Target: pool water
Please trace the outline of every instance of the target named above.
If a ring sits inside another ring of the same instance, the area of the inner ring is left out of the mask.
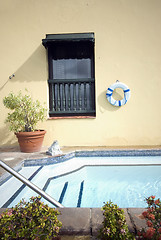
[[[73,159],[62,163],[47,166],[23,167],[20,173],[26,177],[31,179],[31,181],[45,191],[51,196],[66,207],[102,207],[104,203],[110,200],[121,208],[136,207],[134,208],[143,207],[147,207],[145,200],[145,198],[154,195],[158,198],[161,198],[161,157],[151,157],[151,159],[130,157],[126,158],[112,158],[112,160],[108,158],[88,158],[88,161],[84,158]],[[37,194],[27,187],[26,187],[16,179],[13,176],[0,187],[1,196],[0,203],[1,207],[11,207],[18,203],[23,197],[27,200],[32,196],[36,196]],[[43,201],[51,206],[53,206],[44,199]]]
[[[161,166],[95,166],[88,166],[83,168],[77,172],[51,180],[46,190],[48,194],[59,200],[60,189],[63,189],[65,183],[67,183],[67,188],[62,204],[69,207],[77,206],[86,207],[100,207],[104,204],[102,203],[110,200],[115,203],[119,206],[123,208],[130,207],[146,207],[144,199],[151,195],[161,196]],[[80,198],[79,196],[81,191],[82,191]]]

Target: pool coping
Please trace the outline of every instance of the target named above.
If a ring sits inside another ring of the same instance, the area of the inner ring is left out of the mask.
[[[60,230],[60,235],[72,236],[76,235],[83,236],[89,236],[93,239],[92,237],[96,238],[98,235],[100,228],[103,226],[102,223],[104,219],[103,212],[100,208],[57,208],[60,213],[61,214],[57,217],[62,223],[62,227]],[[138,230],[139,230],[146,227],[146,220],[141,217],[142,213],[146,209],[142,208],[123,208],[126,221],[128,228],[130,232],[136,234]],[[7,209],[3,208],[0,208],[0,213]]]
[[[100,228],[102,227],[102,223],[104,219],[103,212],[100,208],[62,208],[64,209],[59,209],[59,210],[61,214],[58,218],[62,223],[63,224],[62,228],[60,232],[61,235],[84,235],[97,236]],[[142,208],[123,208],[126,221],[127,224],[130,232],[136,234],[137,231],[141,229],[146,227],[146,221],[141,217],[142,213],[142,212],[146,210]]]
[[[161,156],[161,149],[144,150],[140,149],[141,150],[103,150],[99,151],[97,150],[79,151],[74,151],[69,153],[63,154],[56,156],[53,157],[49,156],[44,158],[34,159],[28,159],[24,160],[24,166],[28,166],[47,165],[54,164],[66,161],[75,157],[119,157],[126,156],[124,157],[141,156]]]
[[[29,155],[24,154],[23,158],[20,158],[15,165],[16,166],[12,166],[15,171],[19,172],[24,165],[24,167],[31,166],[42,166],[54,164],[61,163],[76,157],[122,157],[122,156],[126,157],[145,156],[161,156],[161,149],[159,148],[157,149],[123,149],[112,150],[114,149],[106,150],[76,150],[58,155],[57,156],[53,156],[47,155],[47,151],[43,156],[42,158],[40,154],[37,155],[37,159],[36,157],[32,158],[33,154],[31,154],[31,158],[27,156]],[[0,176],[0,186],[12,176],[7,172],[6,172],[1,175]]]

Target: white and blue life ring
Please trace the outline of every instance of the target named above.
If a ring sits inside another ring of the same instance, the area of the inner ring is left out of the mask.
[[[130,97],[130,90],[125,84],[118,81],[115,81],[117,82],[113,84],[107,89],[106,96],[107,99],[112,105],[117,106],[121,106],[126,104]],[[113,92],[116,88],[120,88],[123,89],[124,93],[124,98],[121,100],[115,100],[112,96]]]

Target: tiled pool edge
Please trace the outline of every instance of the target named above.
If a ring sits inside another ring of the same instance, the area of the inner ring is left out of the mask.
[[[110,157],[112,160],[112,157],[125,157],[148,156],[161,156],[161,149],[144,149],[122,150],[117,150],[90,150],[79,150],[81,151],[76,150],[68,153],[53,157],[44,155],[44,157],[40,158],[28,159],[30,158],[25,159],[25,158],[18,163],[14,168],[14,170],[19,171],[23,166],[30,167],[34,166],[35,167],[48,165],[60,163],[76,158],[78,159],[82,157],[86,159],[86,157],[94,157]],[[11,176],[9,173],[6,173],[1,176],[0,177],[0,185],[1,185],[7,181]],[[3,206],[6,207],[8,206]]]
[[[64,162],[75,157],[108,157],[135,156],[161,156],[161,149],[145,149],[147,150],[142,149],[138,149],[136,150],[100,150],[102,151],[96,150],[88,150],[84,151],[80,150],[81,151],[74,151],[64,154],[58,156],[50,157],[46,155],[45,157],[33,159],[24,159],[26,158],[20,160],[19,164],[12,168],[16,171],[17,171],[21,170],[22,166],[36,166],[49,165]],[[10,174],[6,172],[0,176],[0,185],[1,185],[10,178]]]
[[[97,151],[99,150],[85,151],[74,151],[70,153],[64,154],[58,156],[52,157],[48,157],[36,159],[30,159],[24,160],[24,166],[30,166],[47,165],[59,163],[66,161],[75,157],[109,157],[134,156],[161,156],[161,149],[148,150],[144,150],[140,149],[142,150],[105,150]]]

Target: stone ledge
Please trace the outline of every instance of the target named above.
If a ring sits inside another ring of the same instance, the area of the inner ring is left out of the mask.
[[[86,235],[97,236],[99,230],[102,226],[103,216],[103,211],[99,208],[64,208],[60,209],[59,207],[58,211],[62,214],[58,216],[58,217],[60,221],[61,221],[63,225],[60,232],[61,235]],[[146,227],[145,220],[141,218],[141,216],[142,212],[146,210],[142,208],[128,208],[124,209],[123,208],[128,227],[130,232],[134,233],[143,227]]]
[[[58,211],[62,214],[58,216],[58,218],[62,223],[62,227],[60,233],[63,235],[91,235],[90,226],[90,208],[58,208]]]
[[[61,213],[58,217],[58,218],[62,223],[62,227],[60,231],[60,235],[70,236],[72,235],[87,236],[91,236],[96,237],[98,234],[99,229],[102,227],[103,215],[103,211],[99,208],[57,208],[60,213]],[[128,227],[130,232],[134,233],[138,230],[146,227],[146,222],[141,216],[142,212],[146,210],[143,208],[125,208],[124,211],[125,216]],[[4,208],[0,208],[0,214],[7,209]]]

